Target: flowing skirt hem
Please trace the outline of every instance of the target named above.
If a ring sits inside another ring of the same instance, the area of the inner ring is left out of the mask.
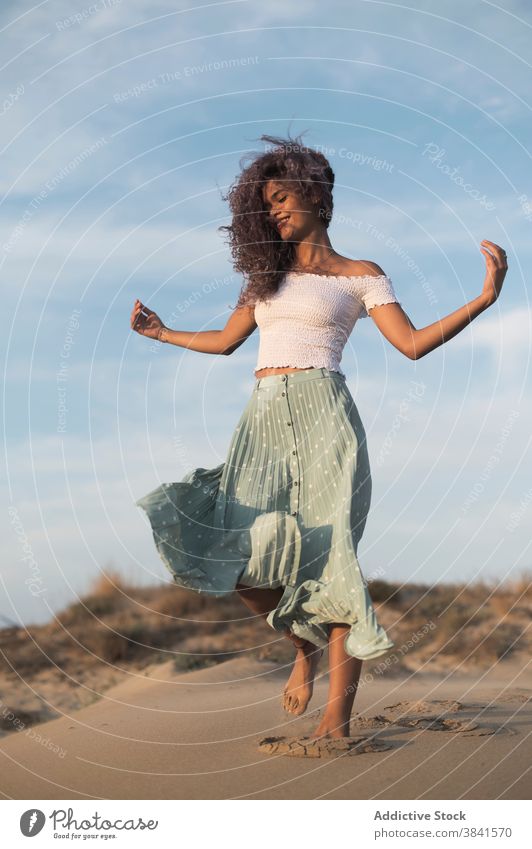
[[[328,645],[329,623],[346,624],[351,626],[344,643],[345,653],[362,660],[372,660],[390,651],[395,645],[378,622],[366,586],[359,586],[359,595],[363,600],[363,608],[356,613],[345,601],[329,597],[328,582],[298,579],[301,555],[301,535],[297,518],[286,512],[276,510],[259,514],[248,528],[223,528],[217,520],[216,508],[224,467],[223,463],[211,469],[198,468],[187,474],[181,482],[164,483],[135,502],[148,516],[157,550],[176,584],[190,590],[218,597],[234,592],[238,582],[248,585],[245,577],[256,576],[255,586],[284,587],[284,593],[276,608],[270,612],[266,621],[274,630],[284,633],[286,626],[295,634],[324,649]]]

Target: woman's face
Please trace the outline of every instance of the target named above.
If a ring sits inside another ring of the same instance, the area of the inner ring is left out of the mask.
[[[277,230],[283,240],[298,240],[310,232],[315,227],[317,218],[315,207],[297,193],[290,182],[284,182],[271,180],[266,182],[263,191],[263,199],[265,208],[269,215],[273,225]]]

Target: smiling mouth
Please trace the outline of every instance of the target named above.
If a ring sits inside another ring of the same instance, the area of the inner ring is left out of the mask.
[[[277,222],[277,229],[280,230],[284,228],[288,223],[289,221],[289,217],[285,217],[287,218],[282,219]]]

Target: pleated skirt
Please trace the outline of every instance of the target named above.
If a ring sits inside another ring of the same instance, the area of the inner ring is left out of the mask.
[[[287,629],[321,647],[327,647],[330,623],[349,624],[344,646],[348,654],[366,661],[387,653],[394,645],[377,618],[357,554],[370,506],[372,483],[365,429],[343,374],[324,367],[256,378],[250,397],[233,432],[225,461],[214,468],[196,468],[178,482],[164,483],[134,503],[147,513],[158,553],[177,584],[188,589],[218,597],[234,591],[237,583],[252,587],[284,588],[278,606],[268,614],[267,623],[280,633]]]

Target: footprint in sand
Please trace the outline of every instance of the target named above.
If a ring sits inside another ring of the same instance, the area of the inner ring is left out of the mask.
[[[390,724],[390,719],[383,715],[379,714],[374,716],[356,715],[351,717],[350,724],[351,726],[362,729],[368,729],[383,728]]]
[[[398,726],[422,730],[451,733],[459,733],[464,736],[482,736],[494,734],[503,729],[486,726],[481,726],[473,720],[459,720],[452,717],[457,712],[474,706],[465,706],[457,700],[437,700],[429,701],[420,700],[402,702],[384,707],[384,713],[369,717],[361,715],[353,717],[351,721],[352,726],[359,728],[378,728],[394,726]]]
[[[495,701],[500,702],[514,702],[525,703],[532,702],[532,691],[522,688],[516,688],[516,689],[507,691],[499,696],[495,696]]]
[[[391,723],[406,727],[411,727],[417,729],[458,733],[461,733],[465,736],[481,736],[493,734],[496,729],[485,727],[481,728],[475,721],[460,721],[434,715],[421,717],[405,716],[395,720]]]
[[[266,737],[259,742],[258,750],[264,753],[296,757],[325,758],[332,758],[346,755],[348,756],[386,751],[393,747],[383,741],[367,737],[319,738],[315,739],[304,736],[298,737]]]
[[[453,713],[464,709],[463,704],[456,700],[433,700],[429,701],[419,700],[417,701],[406,701],[387,706],[382,709],[389,714],[410,714],[408,715],[416,714],[439,715]]]
[[[351,718],[351,725],[357,728],[363,729],[382,728],[394,724],[399,724],[397,720],[422,714],[426,718],[432,718],[440,714],[445,714],[455,712],[463,707],[460,702],[445,700],[431,702],[422,701],[410,702],[401,702],[394,705],[387,706],[383,709],[386,713],[374,715],[375,716],[356,715]]]

